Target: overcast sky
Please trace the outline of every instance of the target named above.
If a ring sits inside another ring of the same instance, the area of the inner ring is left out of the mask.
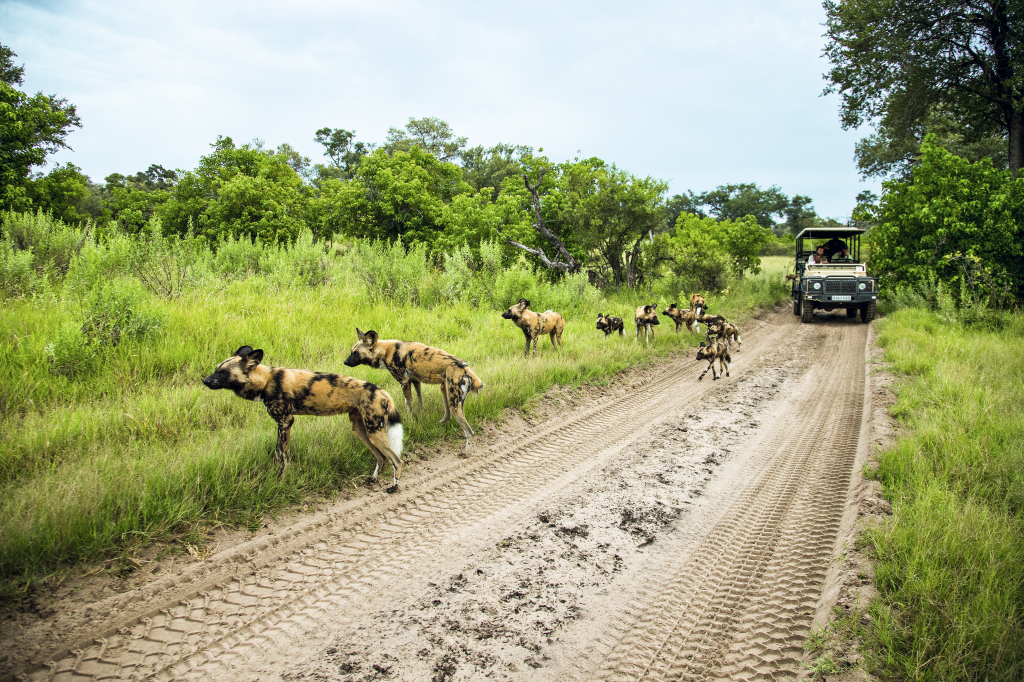
[[[189,2],[64,1],[0,2],[0,43],[11,47],[25,67],[25,90],[61,95],[77,105],[84,126],[68,138],[74,152],[61,152],[54,159],[74,162],[97,182],[111,172],[132,173],[157,163],[169,168],[192,169],[220,133],[239,143],[260,137],[271,147],[286,141],[316,161],[324,160],[312,133],[322,126],[355,130],[360,141],[382,142],[389,126],[403,127],[410,117],[438,116],[473,145],[503,142],[541,147],[553,161],[595,155],[639,175],[669,179],[672,193],[709,190],[720,184],[750,182],[812,197],[820,215],[848,217],[858,192],[880,186],[860,181],[853,160],[854,142],[867,133],[840,129],[837,96],[821,97],[827,61],[821,57],[824,13],[819,0],[676,2],[407,2],[397,1]]]

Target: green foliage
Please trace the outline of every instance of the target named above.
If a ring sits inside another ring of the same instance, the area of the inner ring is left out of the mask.
[[[1020,315],[1005,315],[1000,331],[964,326],[921,308],[896,311],[881,322],[879,341],[885,350],[885,358],[904,379],[898,386],[898,401],[893,412],[903,425],[898,443],[879,455],[877,474],[893,507],[893,521],[868,534],[877,560],[875,582],[880,595],[871,608],[874,626],[868,633],[869,659],[885,678],[915,680],[981,679],[1017,680],[1024,669],[1024,518],[1024,423],[1020,416],[1024,393],[1024,320]]]
[[[182,236],[176,234],[164,235],[159,219],[153,218],[148,227],[148,233],[135,242],[131,260],[131,271],[151,293],[168,298],[177,298],[188,288],[199,280],[211,254],[206,247],[206,240],[189,232]]]
[[[988,160],[971,163],[944,150],[930,138],[922,146],[922,162],[914,172],[912,182],[888,181],[877,215],[878,224],[870,233],[871,253],[869,266],[880,278],[881,292],[896,291],[899,286],[920,285],[933,275],[953,291],[984,287],[983,297],[995,306],[1009,297],[1020,301],[1024,291],[1024,179],[1013,180],[1008,172],[995,169]],[[973,266],[962,260],[966,256]]]
[[[37,203],[50,198],[43,195],[33,196],[30,190],[32,183],[30,175],[32,168],[44,164],[47,155],[67,146],[66,139],[72,127],[82,127],[75,106],[56,96],[46,96],[41,93],[31,96],[15,88],[23,82],[23,67],[15,67],[12,58],[16,56],[8,47],[0,45],[0,74],[4,75],[0,83],[0,173],[0,211],[51,210],[51,205]],[[66,184],[67,167],[64,174],[59,174],[47,184],[54,185]],[[53,190],[57,195],[57,187],[48,187]]]
[[[136,285],[116,281],[97,284],[84,300],[84,314],[80,324],[74,323],[61,329],[56,338],[46,346],[45,351],[50,360],[52,373],[72,377],[81,377],[94,370],[96,362],[100,361],[109,350],[116,348],[123,342],[144,339],[158,332],[163,322],[160,314],[140,308],[141,293]]]
[[[682,214],[677,221],[674,234],[663,239],[673,260],[671,268],[681,290],[702,291],[721,291],[727,284],[731,274],[741,279],[746,271],[757,275],[761,270],[760,252],[763,246],[772,240],[772,233],[760,226],[752,216],[735,220],[725,220],[719,221],[709,217],[702,218],[691,214]]]
[[[67,272],[72,260],[82,249],[88,240],[89,228],[71,226],[40,211],[35,213],[19,213],[9,212],[3,215],[0,225],[0,237],[9,244],[14,251],[31,252],[33,267],[40,273],[50,268],[61,275]]]
[[[843,128],[854,128],[866,122],[878,125],[879,134],[862,142],[857,151],[864,169],[871,173],[898,171],[928,129],[941,132],[941,120],[948,116],[955,134],[968,143],[984,143],[998,137],[1008,142],[1008,166],[1015,171],[1021,166],[1024,149],[1024,89],[1021,76],[1024,37],[1019,30],[1022,12],[1018,3],[1001,1],[976,3],[959,0],[929,0],[921,3],[886,0],[826,0],[826,53],[831,63],[828,92],[841,93]]]

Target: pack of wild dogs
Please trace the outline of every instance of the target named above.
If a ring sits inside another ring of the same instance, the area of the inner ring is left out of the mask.
[[[369,481],[375,482],[386,464],[393,468],[393,480],[388,492],[395,492],[402,473],[403,427],[393,396],[373,383],[338,374],[275,367],[262,364],[265,351],[244,344],[202,381],[210,389],[229,389],[241,398],[263,404],[279,429],[272,460],[281,476],[289,464],[289,439],[295,416],[348,415],[357,438],[371,451],[377,464]],[[466,453],[474,433],[465,416],[464,404],[469,394],[477,392],[486,386],[465,362],[443,350],[415,342],[380,339],[377,332],[356,330],[357,340],[344,364],[349,367],[364,365],[387,371],[401,386],[407,409],[414,413],[413,388],[421,412],[423,408],[421,384],[440,384],[445,413],[442,424],[454,419],[464,432]],[[710,369],[714,379],[729,375],[730,345],[741,345],[739,330],[721,316],[708,315],[703,295],[693,294],[688,309],[680,309],[673,303],[660,313],[673,320],[677,334],[683,328],[699,335],[701,323],[706,326],[706,338],[699,346],[696,359],[710,362],[698,379],[702,380]],[[561,347],[565,320],[559,313],[550,310],[540,313],[530,310],[530,301],[522,298],[501,315],[521,328],[525,338],[524,356],[536,355],[538,340],[548,334],[555,351]],[[647,345],[655,337],[654,327],[660,324],[656,305],[642,305],[634,310],[635,342],[643,329]],[[596,327],[607,337],[616,332],[624,336],[624,319],[600,313]]]

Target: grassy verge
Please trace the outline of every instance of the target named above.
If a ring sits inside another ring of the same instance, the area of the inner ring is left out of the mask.
[[[895,312],[880,323],[879,340],[900,381],[895,414],[906,429],[894,447],[881,454],[876,474],[893,506],[893,520],[868,536],[876,557],[879,597],[870,609],[874,624],[867,636],[869,661],[886,678],[912,680],[1019,680],[1024,678],[1024,318],[1004,316],[1001,329],[966,328],[920,308]]]
[[[605,338],[594,326],[598,311],[629,319],[636,304],[672,301],[651,293],[577,297],[554,284],[531,283],[534,309],[556,308],[567,316],[564,350],[555,353],[545,339],[535,359],[522,358],[523,334],[493,306],[468,298],[430,307],[392,303],[371,296],[342,272],[333,281],[313,287],[259,276],[196,285],[174,301],[136,291],[134,302],[161,320],[158,334],[126,339],[76,376],[53,374],[48,348],[64,329],[78,334],[83,306],[55,295],[8,301],[0,311],[0,374],[3,429],[0,436],[0,578],[9,590],[20,590],[52,572],[82,562],[128,552],[141,545],[219,522],[255,526],[264,515],[310,495],[329,495],[354,484],[372,470],[373,459],[352,434],[346,418],[299,419],[292,435],[292,465],[279,481],[268,460],[275,441],[275,427],[260,406],[202,388],[199,380],[243,343],[264,349],[267,364],[345,373],[376,382],[397,398],[406,428],[406,449],[459,436],[455,426],[437,424],[443,409],[437,387],[424,387],[424,416],[408,415],[397,384],[386,372],[365,367],[349,369],[342,364],[355,340],[355,328],[378,330],[382,338],[415,340],[443,348],[469,362],[488,387],[466,403],[470,423],[499,419],[503,409],[523,407],[551,386],[603,380],[615,372],[696,343],[697,339],[662,325],[649,349],[628,336]],[[775,305],[787,298],[788,286],[776,272],[783,265],[769,262],[765,275],[746,278],[709,302],[714,312],[740,321],[756,308]]]

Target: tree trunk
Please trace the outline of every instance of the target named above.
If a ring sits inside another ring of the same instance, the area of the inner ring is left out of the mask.
[[[1019,170],[1024,163],[1024,111],[1011,111],[1009,125],[1009,148],[1008,152],[1009,162],[1009,166],[1013,178],[1016,178]]]

